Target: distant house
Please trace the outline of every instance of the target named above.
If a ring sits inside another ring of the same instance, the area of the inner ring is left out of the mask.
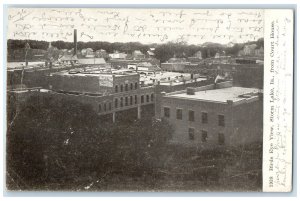
[[[98,50],[95,52],[95,57],[100,58],[108,58],[108,52],[107,54],[106,50],[102,49]]]
[[[73,64],[78,62],[78,60],[77,55],[63,54],[65,55],[61,55],[58,59],[58,61],[66,64]]]
[[[256,44],[253,44],[249,45],[245,45],[243,49],[239,51],[238,55],[241,56],[254,56],[255,54],[255,50],[257,47],[257,45]]]
[[[134,60],[136,60],[145,59],[145,55],[139,50],[135,50],[132,54]]]
[[[256,48],[254,53],[256,57],[257,56],[264,56],[264,48],[262,45],[260,48]]]
[[[81,55],[85,57],[91,57],[89,58],[95,57],[95,54],[92,48],[85,48],[87,49],[82,49],[81,51]]]
[[[155,55],[154,52],[153,52],[149,50],[148,49],[146,56],[149,58],[154,58]]]
[[[201,59],[202,59],[202,52],[200,50],[196,52],[193,57],[195,57]]]
[[[230,42],[225,46],[229,47],[233,47],[235,44],[232,42]]]
[[[221,52],[217,52],[215,55],[215,58],[222,58],[226,57],[226,55],[225,51]]]
[[[188,57],[188,61],[190,62],[194,62],[197,63],[201,61],[202,59],[202,53],[200,50],[196,52],[192,57]]]
[[[109,57],[112,59],[125,59],[127,55],[128,54],[123,53],[119,53],[117,50],[116,52],[109,54]]]

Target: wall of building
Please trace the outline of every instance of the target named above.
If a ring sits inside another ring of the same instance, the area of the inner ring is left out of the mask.
[[[161,63],[161,69],[165,71],[170,71],[183,72],[185,67],[186,63]]]
[[[99,77],[97,76],[88,76],[90,75],[84,76],[79,76],[75,74],[73,75],[69,74],[69,75],[54,74],[48,78],[50,78],[50,83],[49,83],[52,87],[53,90],[58,91],[68,91],[72,92],[91,93],[102,93],[106,92],[111,93],[113,92],[113,87],[101,86],[100,88],[99,83]]]
[[[174,133],[171,141],[172,143],[181,144],[189,146],[197,146],[200,148],[205,148],[218,145],[218,134],[223,132],[226,137],[226,134],[230,133],[232,129],[231,111],[229,106],[225,103],[220,103],[204,102],[197,100],[178,99],[167,97],[162,98],[161,117],[167,119],[174,129]],[[218,115],[221,114],[225,116],[225,127],[218,126]],[[195,128],[195,133],[194,140],[189,140],[189,128]],[[170,118],[163,117],[164,113],[164,107],[170,107]],[[182,120],[176,119],[176,109],[182,109]],[[202,112],[206,112],[208,115],[208,123],[202,123]],[[189,110],[194,111],[195,117],[194,121],[192,122],[188,120],[189,114]],[[202,130],[207,131],[208,139],[207,137],[207,142],[202,142]],[[228,142],[225,138],[226,145]]]
[[[259,141],[260,143],[263,139],[263,101],[261,96],[258,101],[249,102],[238,105],[234,107],[233,108],[233,135],[232,133],[231,138],[229,141],[231,145],[248,143],[255,142]],[[234,114],[239,114],[237,115]]]

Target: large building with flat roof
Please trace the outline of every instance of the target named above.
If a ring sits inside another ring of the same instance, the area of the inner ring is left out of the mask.
[[[141,107],[145,105],[153,105],[155,101],[154,87],[140,87],[140,76],[137,72],[117,71],[105,72],[93,71],[74,72],[62,72],[54,73],[50,76],[49,80],[51,92],[52,95],[73,99],[77,101],[91,105],[94,110],[100,115],[112,115],[112,120],[115,121],[116,116],[116,112],[137,108],[137,118],[141,118]]]
[[[197,146],[200,148],[208,148],[227,145],[232,146],[259,141],[262,141],[263,117],[263,111],[262,90],[254,88],[233,87],[231,81],[194,88],[190,87],[184,90],[162,95],[160,117],[168,120],[174,129],[174,133],[170,142],[190,146]]]

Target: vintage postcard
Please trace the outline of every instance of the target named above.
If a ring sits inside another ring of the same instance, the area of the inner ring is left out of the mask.
[[[6,191],[89,191],[104,192],[108,191],[159,192],[227,192],[290,192],[292,187],[293,58],[294,14],[293,9],[209,9],[123,8],[25,8],[12,6],[7,9],[7,29],[6,33],[7,43],[7,98],[6,163]]]

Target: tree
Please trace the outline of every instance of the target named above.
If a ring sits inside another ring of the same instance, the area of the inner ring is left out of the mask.
[[[155,169],[155,164],[158,164],[159,154],[166,147],[165,144],[170,134],[171,130],[167,123],[153,119],[141,120],[136,120],[131,124],[120,122],[113,125],[108,122],[101,122],[98,116],[89,105],[87,105],[65,99],[60,99],[53,97],[45,97],[36,95],[31,97],[22,104],[11,101],[8,110],[14,110],[18,107],[18,112],[9,111],[9,120],[14,119],[13,123],[9,129],[7,135],[7,155],[8,185],[9,189],[35,189],[56,188],[60,190],[82,185],[82,180],[96,180],[104,175],[111,174],[128,175],[133,177],[137,177],[146,174],[151,174]]]

